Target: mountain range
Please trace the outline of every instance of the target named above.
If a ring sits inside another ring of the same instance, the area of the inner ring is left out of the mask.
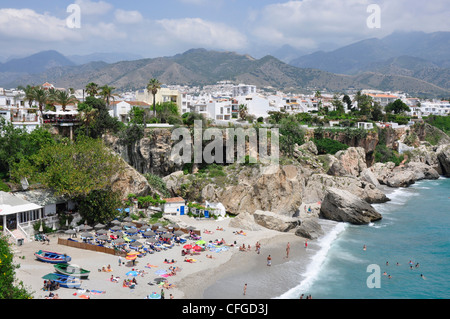
[[[302,56],[286,64],[271,55],[256,59],[249,55],[232,52],[221,52],[203,49],[192,49],[176,56],[141,59],[137,56],[129,56],[128,61],[111,62],[98,60],[98,55],[72,60],[55,51],[46,51],[20,59],[14,59],[0,65],[0,87],[16,87],[20,85],[50,83],[58,87],[84,88],[87,83],[94,82],[103,85],[107,84],[121,91],[143,89],[151,78],[156,78],[164,84],[197,85],[208,85],[223,80],[228,80],[288,91],[308,91],[319,90],[333,92],[341,92],[351,89],[375,89],[391,91],[402,91],[418,96],[431,96],[446,97],[450,96],[449,70],[450,62],[450,32],[441,32],[431,34],[416,33],[394,34],[382,39],[369,39],[329,52],[318,52]],[[293,55],[295,51],[285,47],[285,58]],[[282,48],[278,53],[284,53]]]
[[[450,72],[450,32],[436,32],[432,33],[416,32],[397,32],[381,39],[373,38],[360,41],[328,52],[320,51],[298,57],[287,63],[302,68],[315,68],[325,71],[341,74],[354,75],[369,72],[373,72],[388,75],[398,75],[416,78],[433,84],[446,89],[450,89],[450,83],[448,79]]]

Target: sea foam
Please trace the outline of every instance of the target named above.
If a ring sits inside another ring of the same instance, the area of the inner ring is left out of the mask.
[[[346,223],[338,223],[324,220],[320,220],[321,226],[324,228],[325,234],[323,237],[319,238],[317,243],[319,248],[313,257],[308,265],[304,274],[304,279],[296,286],[292,288],[275,299],[291,299],[298,298],[301,293],[307,292],[309,288],[315,280],[319,274],[322,266],[326,260],[327,254],[333,243],[340,233],[341,233],[347,228],[348,224]],[[330,228],[332,229],[325,229]]]

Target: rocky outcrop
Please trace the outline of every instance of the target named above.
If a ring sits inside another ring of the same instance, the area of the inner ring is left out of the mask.
[[[437,149],[437,157],[439,161],[442,170],[442,174],[446,176],[446,177],[450,177],[450,145],[447,144],[442,146]]]
[[[331,175],[340,176],[359,176],[362,171],[367,168],[366,161],[366,154],[364,149],[360,147],[351,147],[345,150],[339,151],[333,156],[338,160],[333,162],[330,168],[327,173]]]
[[[257,224],[255,221],[253,214],[251,214],[247,212],[244,212],[235,217],[230,221],[229,226],[232,227],[245,230],[256,231],[263,229],[263,227]]]
[[[340,222],[347,222],[358,225],[365,224],[375,221],[380,220],[382,217],[370,204],[347,191],[335,188],[329,188],[321,206],[321,217],[323,218]]]
[[[371,171],[377,179],[379,183],[391,187],[407,187],[419,180],[426,179],[435,179],[439,178],[439,174],[432,166],[419,162],[410,162],[404,165],[397,166],[397,168],[393,162],[389,162],[385,163],[377,163],[370,168]]]
[[[359,178],[348,176],[333,176],[325,174],[312,174],[307,180],[307,184],[305,190],[305,194],[302,201],[309,203],[320,202],[324,200],[327,190],[332,187],[346,190],[366,201],[370,203],[381,203],[386,202],[389,200],[385,194],[373,184],[365,181]]]
[[[182,165],[176,163],[171,157],[173,140],[171,142],[171,131],[166,129],[153,129],[151,130],[146,130],[143,138],[131,145],[122,145],[118,137],[109,135],[105,135],[103,139],[106,145],[118,154],[129,164],[141,174],[151,173],[160,176],[165,176],[171,173],[182,169]]]
[[[258,210],[254,212],[253,216],[256,223],[266,228],[282,232],[287,232],[295,228],[301,224],[300,219],[298,218],[294,218],[285,216],[268,211],[262,211]]]
[[[120,171],[114,175],[111,181],[111,187],[113,191],[117,191],[121,194],[121,198],[125,199],[130,194],[134,194],[137,196],[147,196],[151,191],[155,192],[151,187],[145,177],[137,172],[136,170],[126,163],[124,161],[124,169]]]
[[[320,237],[320,236],[324,234],[324,232],[317,220],[317,218],[307,218],[302,220],[301,225],[296,228],[294,233],[298,236],[305,238],[312,239],[316,239]]]

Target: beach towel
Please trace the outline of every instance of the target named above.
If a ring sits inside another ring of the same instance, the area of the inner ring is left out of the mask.
[[[97,295],[106,293],[106,291],[92,290],[89,292],[94,295]]]
[[[148,264],[144,267],[149,268],[156,268],[159,266]]]
[[[78,296],[83,299],[89,299],[91,298],[87,295],[83,295],[85,294]]]

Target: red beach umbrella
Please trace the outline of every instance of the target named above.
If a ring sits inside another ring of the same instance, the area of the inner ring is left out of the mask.
[[[200,246],[197,245],[192,248],[197,251],[201,251],[203,248]]]
[[[182,247],[185,249],[192,249],[192,245],[188,244],[187,244]]]

